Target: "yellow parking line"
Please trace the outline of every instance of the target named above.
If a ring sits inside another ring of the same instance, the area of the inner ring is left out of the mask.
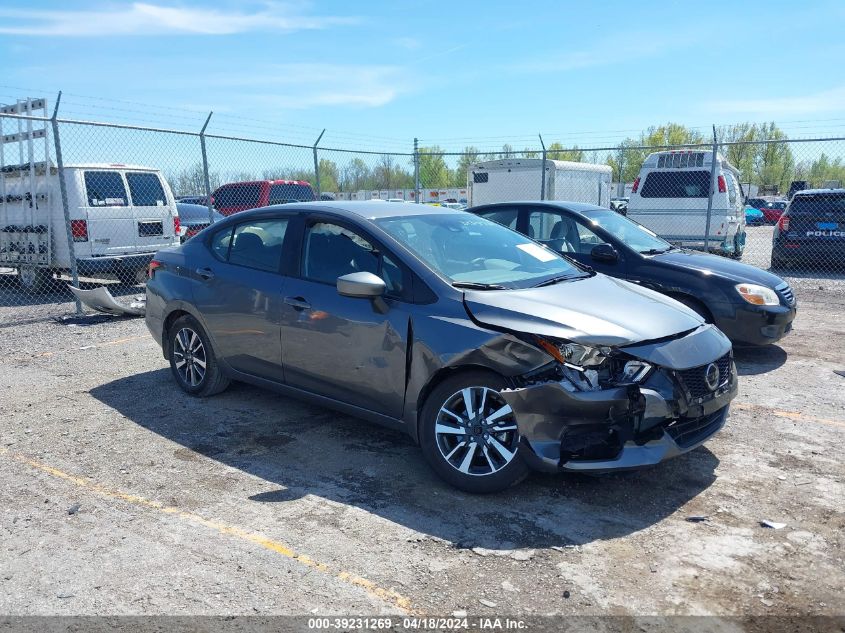
[[[731,406],[737,409],[749,411],[761,411],[776,416],[804,422],[811,422],[845,428],[845,421],[841,421],[818,417],[796,412],[780,410],[761,405],[746,403],[737,403]]]
[[[90,349],[94,349],[122,344],[138,340],[151,339],[150,335],[142,335],[123,338],[85,346],[54,351],[49,351],[36,354],[33,357],[50,357],[60,353],[71,351],[78,351]]]
[[[215,530],[221,534],[235,537],[260,546],[313,569],[332,576],[341,581],[363,589],[370,595],[394,606],[406,614],[412,614],[410,600],[393,590],[381,587],[374,582],[343,570],[334,570],[328,565],[296,552],[287,545],[263,535],[223,522],[206,518],[193,512],[189,512],[137,495],[110,488],[87,479],[70,474],[21,454],[12,452],[0,446],[0,455],[5,455],[19,462],[30,466],[50,475],[106,497],[116,499],[159,512]]]

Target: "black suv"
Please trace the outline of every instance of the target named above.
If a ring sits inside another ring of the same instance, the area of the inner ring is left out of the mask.
[[[783,268],[793,265],[831,269],[835,267],[845,268],[845,189],[812,189],[796,192],[774,229],[772,246],[771,265],[773,269]]]

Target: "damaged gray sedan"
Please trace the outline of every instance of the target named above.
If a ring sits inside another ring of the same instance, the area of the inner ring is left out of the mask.
[[[493,492],[510,486],[533,470],[605,471],[649,466],[696,448],[723,427],[738,384],[729,340],[690,309],[656,292],[591,271],[501,225],[468,213],[418,205],[393,205],[376,201],[295,203],[237,214],[211,226],[184,245],[155,254],[147,286],[147,325],[163,351],[178,385],[191,396],[209,396],[224,390],[231,380],[250,382],[407,432],[418,443],[432,468],[451,485],[472,492]]]

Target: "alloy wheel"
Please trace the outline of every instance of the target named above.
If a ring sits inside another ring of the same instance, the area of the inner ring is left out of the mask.
[[[519,440],[518,429],[513,411],[496,390],[480,386],[471,386],[460,390],[448,398],[438,412],[435,427],[436,442],[443,459],[456,470],[465,475],[483,476],[495,473],[507,466],[516,456]]]
[[[175,336],[173,350],[175,368],[184,383],[192,387],[200,386],[205,377],[207,360],[206,351],[201,338],[193,329],[186,327],[179,330]]]

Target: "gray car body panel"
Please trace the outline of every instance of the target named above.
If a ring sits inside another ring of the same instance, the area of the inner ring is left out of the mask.
[[[235,214],[200,237],[160,255],[169,264],[148,283],[147,324],[161,343],[168,318],[176,309],[194,315],[206,329],[216,352],[221,336],[229,336],[247,313],[255,316],[255,305],[215,305],[217,325],[212,327],[192,301],[201,280],[195,273],[197,266],[227,267],[200,254],[213,233],[246,220],[309,213],[350,225],[375,239],[432,289],[437,301],[421,304],[392,300],[341,297],[324,285],[318,305],[295,309],[279,299],[288,294],[309,294],[302,278],[279,271],[278,298],[271,298],[261,306],[278,305],[281,314],[265,314],[262,328],[278,328],[282,344],[279,372],[269,374],[234,367],[225,353],[218,359],[231,377],[290,394],[389,426],[402,429],[417,440],[419,417],[426,396],[442,376],[461,369],[482,368],[498,373],[515,383],[506,400],[513,401],[524,442],[542,452],[541,443],[581,420],[611,422],[643,407],[647,398],[629,387],[576,394],[553,386],[524,387],[519,384],[525,376],[557,362],[531,340],[534,335],[623,349],[633,356],[688,367],[704,365],[724,354],[724,341],[690,309],[656,292],[600,275],[525,290],[463,291],[455,288],[371,220],[406,213],[448,214],[464,212],[418,207],[407,209],[383,203],[294,203]],[[299,368],[282,368],[286,354],[285,340],[304,330],[282,331],[308,320],[310,342],[327,341],[319,368],[309,366],[305,346],[297,354]],[[376,382],[369,400],[378,397],[379,384],[391,391],[383,394],[383,406],[368,405],[365,396],[352,399],[348,395]],[[677,405],[663,406],[659,399],[674,395],[653,393],[651,411],[677,411]],[[683,344],[671,344],[680,335],[680,340],[716,342],[717,346],[696,345],[685,353]],[[343,345],[344,361],[332,363],[332,350],[340,350]],[[553,415],[575,405],[579,415]],[[249,287],[251,275],[245,268],[240,282]],[[296,383],[296,374],[308,374],[309,382]]]
[[[484,324],[499,328],[537,334],[594,346],[616,346],[668,337],[697,328],[705,321],[693,311],[664,295],[628,282],[597,274],[593,277],[560,282],[550,286],[520,290],[498,291],[468,291],[466,297],[467,306],[475,319]]]

